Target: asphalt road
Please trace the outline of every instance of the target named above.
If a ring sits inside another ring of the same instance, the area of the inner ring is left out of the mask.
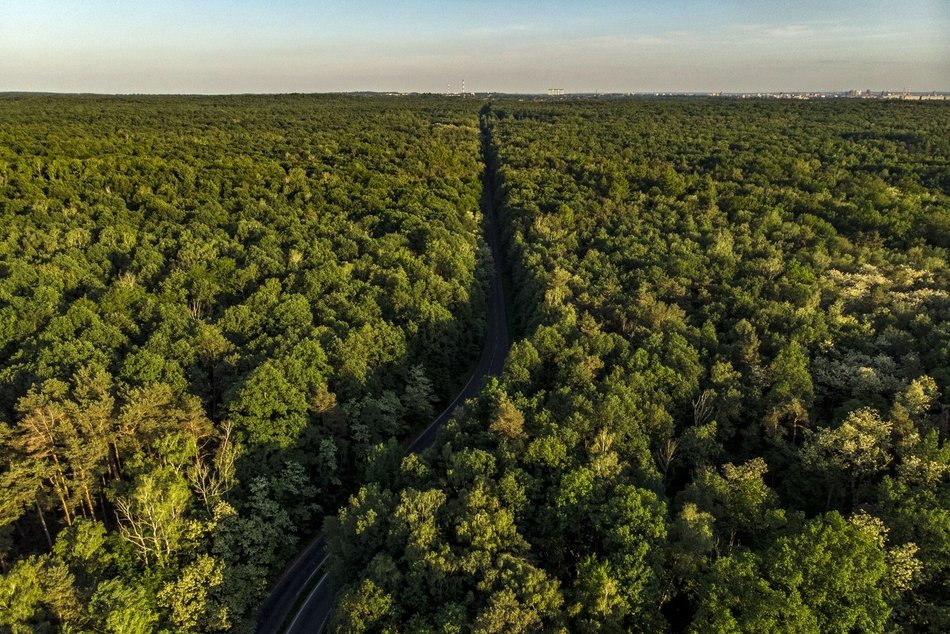
[[[318,633],[324,629],[329,618],[334,596],[332,585],[326,570],[328,555],[326,539],[321,534],[287,567],[259,612],[258,634],[276,634],[282,631],[289,634]],[[501,373],[510,345],[502,277],[502,253],[492,197],[495,187],[493,176],[486,167],[484,181],[482,206],[485,219],[485,235],[495,264],[488,294],[486,322],[486,339],[479,360],[468,382],[444,410],[409,446],[406,453],[419,453],[432,445],[440,427],[450,420],[457,407],[478,393],[487,378]],[[314,579],[318,579],[300,604],[299,599],[307,591]],[[301,608],[294,615],[294,609],[299,603]]]

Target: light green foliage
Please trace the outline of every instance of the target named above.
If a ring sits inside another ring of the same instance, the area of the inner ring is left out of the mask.
[[[163,467],[139,476],[133,484],[129,495],[117,498],[115,503],[122,537],[134,546],[138,555],[147,566],[152,562],[164,567],[175,553],[182,547],[187,536],[188,522],[186,515],[192,496],[187,482],[180,473],[169,467]]]
[[[879,543],[864,531],[848,525],[838,514],[832,513],[824,517],[809,522],[799,534],[779,540],[770,555],[766,564],[774,584],[789,593],[797,590],[805,607],[814,617],[820,631],[883,631],[891,609],[886,600],[889,589],[885,554]]]
[[[818,625],[813,614],[802,606],[800,597],[796,594],[789,596],[774,588],[759,573],[755,558],[747,552],[717,559],[701,590],[702,601],[691,627],[692,633],[713,632],[720,634],[738,634],[744,632],[782,632],[791,633],[819,632]]]
[[[326,528],[334,553],[332,564],[335,569],[335,576],[342,577],[349,571],[357,570],[368,563],[372,558],[372,554],[383,545],[387,528],[386,521],[392,513],[393,499],[389,491],[381,491],[379,485],[371,484],[360,489],[358,493],[350,498],[349,506],[341,510],[338,516],[327,520]]]
[[[18,562],[0,581],[0,622],[6,628],[15,633],[31,631],[31,623],[42,609],[41,604],[44,598],[44,593],[38,578],[38,568],[42,565],[33,559]]]
[[[69,622],[84,623],[85,611],[75,590],[73,576],[65,565],[45,555],[39,557],[31,556],[16,563],[7,574],[0,576],[0,625],[15,633],[24,633],[46,628],[57,623]]]
[[[107,529],[103,523],[84,520],[78,520],[73,526],[64,530],[58,535],[53,551],[55,556],[72,568],[81,570],[93,579],[108,571],[115,558],[108,542]]]
[[[500,435],[513,440],[524,438],[524,416],[510,400],[505,393],[501,393],[498,398],[492,422],[489,427],[490,430]]]
[[[157,631],[158,614],[154,609],[154,597],[150,596],[146,589],[139,584],[129,585],[117,578],[105,581],[99,585],[91,599],[89,608],[99,630],[111,634],[146,634]]]
[[[539,629],[542,622],[536,611],[520,603],[512,590],[503,590],[491,596],[488,606],[478,614],[472,626],[472,631],[481,634],[502,634],[506,632],[520,633],[533,631]]]
[[[627,603],[621,593],[621,582],[613,576],[609,562],[598,562],[594,557],[590,557],[578,566],[578,577],[575,587],[576,602],[568,609],[571,615],[578,619],[585,629],[595,629],[597,624],[602,623],[607,627],[618,628],[628,609]]]
[[[840,482],[848,484],[852,495],[856,496],[860,485],[886,467],[892,459],[889,449],[892,424],[882,419],[876,411],[869,409],[862,409],[850,413],[840,425],[834,428],[824,428],[809,437],[802,450],[802,460],[807,467],[825,476],[829,500]]]
[[[716,458],[722,453],[723,447],[717,440],[719,427],[716,420],[704,424],[690,427],[685,430],[678,444],[678,449],[687,463],[697,468],[707,467],[715,462]]]
[[[215,593],[219,592],[223,582],[222,565],[209,556],[201,555],[194,562],[183,569],[179,578],[172,583],[167,583],[157,595],[158,603],[169,610],[177,631],[188,632],[202,632],[225,631],[230,627],[227,608],[221,605],[212,598]]]
[[[385,627],[384,623],[391,619],[392,598],[383,592],[371,580],[366,580],[356,589],[346,593],[339,599],[339,608],[335,611],[333,620],[329,626],[331,631],[343,633],[359,633],[377,631],[387,632],[396,630]]]
[[[893,421],[897,432],[903,435],[908,434],[913,435],[916,429],[926,430],[930,427],[928,415],[937,403],[940,396],[939,387],[933,378],[925,375],[913,380],[907,387],[895,400],[890,416]]]
[[[701,593],[703,600],[693,625],[694,631],[740,632],[750,631],[819,632],[883,632],[891,610],[886,599],[891,589],[885,553],[876,536],[859,527],[847,524],[836,512],[807,523],[801,531],[780,539],[759,559],[745,552],[718,560],[709,574]]]
[[[670,532],[671,541],[668,562],[670,570],[677,579],[681,579],[686,589],[693,589],[698,581],[698,574],[707,567],[717,545],[715,526],[716,517],[707,511],[703,511],[694,503],[688,502],[683,505],[673,523]]]
[[[896,607],[899,620],[921,630],[941,631],[950,626],[950,601],[945,590],[950,576],[950,492],[945,473],[950,463],[944,455],[941,461],[943,478],[936,482],[906,472],[907,479],[885,477],[879,487],[878,513],[889,530],[888,539],[892,549],[915,548],[914,557],[921,567],[912,576],[913,587]],[[929,444],[934,447],[936,438],[931,435]]]
[[[719,547],[726,551],[731,550],[739,536],[751,538],[758,532],[774,528],[783,523],[783,513],[777,508],[777,497],[765,483],[764,478],[769,468],[762,458],[755,458],[739,466],[728,463],[723,465],[721,474],[708,469],[701,471],[681,496],[685,503],[710,514],[716,518],[717,537],[720,542]]]
[[[229,414],[239,432],[243,432],[248,444],[287,447],[295,443],[299,435],[307,425],[307,403],[303,394],[289,382],[281,370],[270,362],[265,362],[250,373],[242,382],[229,406]]]

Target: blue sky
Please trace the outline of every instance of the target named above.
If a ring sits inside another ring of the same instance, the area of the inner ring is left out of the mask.
[[[839,1],[785,0],[702,2],[695,0],[654,0],[619,2],[488,0],[397,1],[209,0],[148,2],[133,0],[1,0],[0,5],[0,91],[232,93],[237,92],[313,92],[357,90],[445,91],[450,83],[455,91],[463,78],[469,90],[535,92],[558,86],[570,91],[750,91],[864,89],[950,90],[950,0]]]

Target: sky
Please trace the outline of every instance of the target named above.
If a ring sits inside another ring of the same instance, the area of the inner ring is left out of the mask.
[[[0,0],[0,91],[131,93],[242,93],[376,91],[446,92],[460,90],[495,92],[543,92],[555,86],[569,92],[760,92],[816,90],[950,90],[950,0],[720,0],[537,1],[517,0],[341,0],[337,2],[294,0]]]

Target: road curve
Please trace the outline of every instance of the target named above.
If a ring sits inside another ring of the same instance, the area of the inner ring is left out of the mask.
[[[276,634],[283,631],[289,634],[318,633],[325,627],[330,615],[334,594],[325,566],[328,556],[326,537],[321,534],[288,566],[262,607],[259,615],[257,633],[262,634]],[[485,238],[489,246],[494,264],[487,299],[486,338],[479,360],[468,382],[444,410],[409,446],[406,453],[419,453],[432,445],[440,427],[450,420],[457,407],[478,393],[487,378],[501,373],[510,346],[505,299],[502,280],[503,258],[494,205],[495,175],[486,161],[483,177],[482,202]],[[487,157],[487,139],[483,132],[483,158]],[[306,591],[305,599],[299,601]]]

